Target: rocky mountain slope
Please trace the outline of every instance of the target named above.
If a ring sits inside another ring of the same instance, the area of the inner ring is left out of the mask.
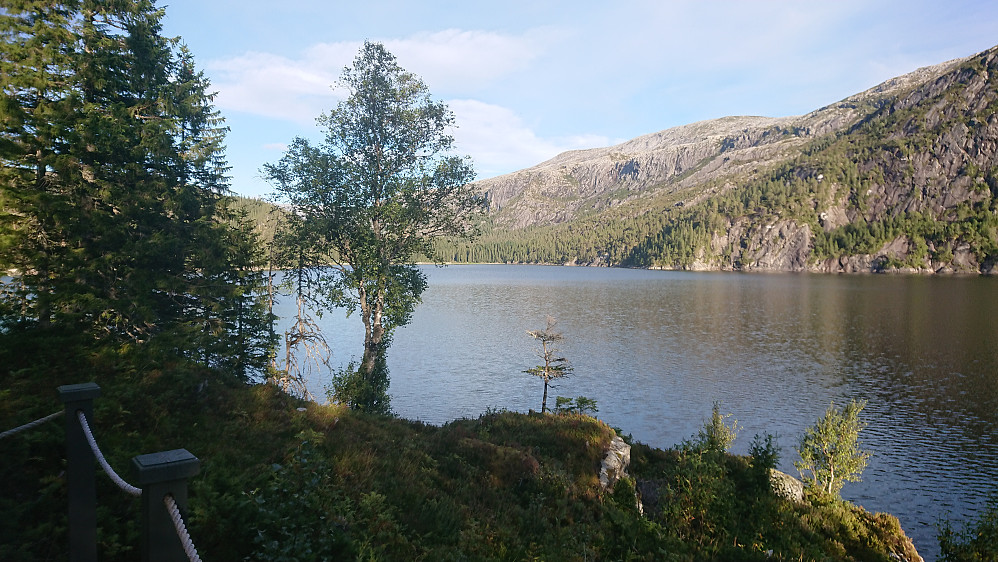
[[[995,271],[998,257],[995,210],[998,187],[998,91],[998,49],[918,70],[803,116],[777,118],[729,117],[696,123],[646,135],[612,147],[568,152],[534,167],[477,183],[488,199],[497,234],[486,234],[481,243],[494,246],[488,261],[538,261],[706,269],[747,269],[840,271],[913,270],[928,271]],[[582,240],[584,233],[600,231],[601,240]]]

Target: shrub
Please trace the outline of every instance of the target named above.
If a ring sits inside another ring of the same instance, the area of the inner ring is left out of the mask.
[[[362,371],[352,362],[338,372],[332,374],[332,387],[327,390],[327,396],[331,402],[335,402],[346,405],[352,409],[380,415],[389,416],[393,415],[388,394],[389,382],[389,371],[385,357],[383,355],[376,360],[374,372],[369,374]]]
[[[941,523],[937,537],[940,545],[940,560],[946,562],[961,562],[998,560],[998,491],[991,496],[984,512],[976,519],[972,521],[961,531],[956,531],[949,520]]]
[[[584,396],[580,396],[574,399],[566,397],[558,396],[556,399],[555,413],[560,414],[570,414],[591,415],[598,412],[597,401],[593,399]]]
[[[263,490],[255,490],[247,495],[257,509],[254,560],[285,561],[304,559],[329,559],[350,557],[354,554],[345,529],[354,509],[349,499],[337,493],[335,487],[331,485],[332,471],[328,461],[317,445],[322,441],[322,435],[313,431],[299,433],[300,446],[283,465],[274,464],[271,480]]]
[[[759,492],[769,489],[770,485],[770,470],[775,469],[779,462],[781,450],[774,435],[766,433],[764,437],[756,434],[750,447],[751,461],[749,475],[750,480]]]
[[[719,402],[714,401],[711,419],[705,422],[694,443],[697,446],[709,451],[726,452],[730,447],[736,438],[739,427],[737,420],[732,419],[730,425],[724,419],[731,417],[731,414],[721,415]]]
[[[858,417],[867,403],[853,400],[841,411],[832,402],[823,417],[801,435],[797,449],[802,460],[794,463],[803,478],[813,487],[830,494],[837,494],[841,489],[845,481],[858,481],[872,453],[859,449],[858,435],[866,424]],[[806,477],[805,473],[810,473],[810,478]]]

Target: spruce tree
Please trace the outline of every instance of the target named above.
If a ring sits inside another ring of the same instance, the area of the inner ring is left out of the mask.
[[[192,56],[176,40],[161,36],[162,11],[149,0],[110,3],[88,0],[58,2],[26,1],[0,11],[3,48],[0,154],[3,162],[0,237],[0,265],[13,276],[2,298],[3,325],[57,326],[100,342],[159,342],[158,346],[214,366],[234,367],[241,377],[251,368],[262,368],[270,339],[258,336],[269,318],[262,306],[251,303],[262,287],[262,275],[252,273],[263,257],[246,245],[249,229],[224,207],[223,198],[228,191],[223,145],[226,128],[211,102],[208,80],[194,68]]]
[[[13,277],[2,284],[3,325],[8,326],[20,320],[32,319],[46,327],[55,307],[53,295],[61,278],[58,265],[71,259],[71,248],[63,244],[67,211],[73,206],[71,185],[80,180],[80,168],[73,163],[74,130],[82,102],[74,84],[75,60],[73,50],[77,37],[73,30],[73,13],[59,4],[38,1],[23,3],[20,11],[8,6],[0,14],[0,78],[2,82],[0,101],[0,206],[0,266]]]
[[[538,353],[538,357],[543,360],[544,364],[531,367],[523,372],[542,378],[544,382],[541,413],[547,412],[546,403],[549,389],[553,380],[567,376],[572,373],[573,369],[566,358],[557,356],[560,351],[556,345],[563,340],[563,333],[554,330],[557,321],[552,317],[548,316],[545,330],[528,330],[526,334],[542,343],[542,351]]]

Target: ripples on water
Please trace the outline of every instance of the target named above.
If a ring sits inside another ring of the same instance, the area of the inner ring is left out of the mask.
[[[979,513],[998,476],[998,278],[707,274],[632,270],[522,266],[453,266],[427,269],[430,285],[410,325],[399,330],[389,354],[393,407],[401,416],[439,424],[461,417],[476,417],[490,407],[522,411],[540,408],[541,382],[521,371],[537,363],[534,344],[524,331],[543,327],[546,315],[555,316],[566,338],[562,349],[575,368],[574,376],[558,384],[549,397],[586,395],[599,401],[599,417],[650,445],[667,448],[696,433],[716,400],[744,426],[733,452],[746,454],[753,434],[776,433],[783,448],[782,470],[792,474],[796,437],[822,414],[831,401],[868,400],[862,442],[875,453],[860,483],[847,483],[842,494],[870,510],[894,513],[927,560],[938,555],[935,524],[944,517],[962,520]],[[327,313],[322,323],[334,350],[334,363],[343,365],[363,348],[360,320]],[[323,396],[320,380],[312,385]]]

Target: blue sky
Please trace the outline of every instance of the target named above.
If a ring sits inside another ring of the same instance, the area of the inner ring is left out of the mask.
[[[182,37],[218,92],[215,102],[231,129],[227,143],[234,192],[262,197],[272,190],[258,175],[263,163],[276,162],[293,137],[322,138],[314,119],[334,106],[342,96],[331,87],[365,40],[383,42],[402,67],[422,77],[435,98],[445,101],[456,115],[457,153],[471,156],[480,179],[532,166],[566,150],[606,146],[678,125],[730,115],[785,116],[803,114],[917,68],[976,53],[998,44],[998,2],[991,0],[797,0],[522,1],[258,0],[159,0],[166,11],[163,34]]]

